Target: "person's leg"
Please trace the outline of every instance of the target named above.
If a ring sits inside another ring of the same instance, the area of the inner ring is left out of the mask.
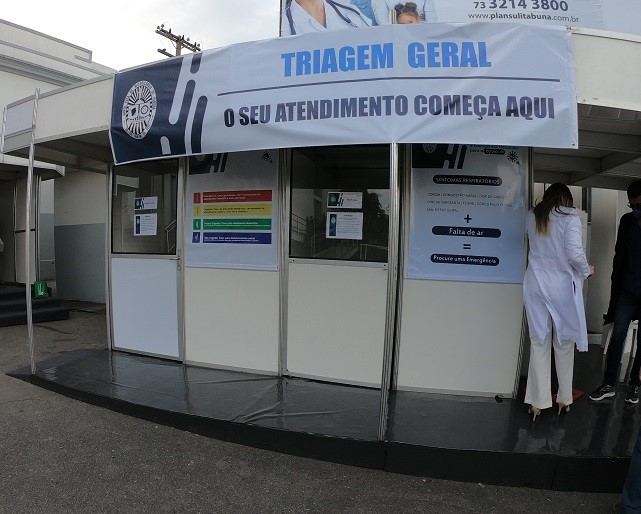
[[[626,338],[630,323],[637,313],[638,307],[636,296],[626,292],[622,292],[619,296],[616,307],[613,330],[607,355],[606,369],[604,375],[604,383],[609,385],[616,386],[619,381],[619,374],[624,344]]]
[[[550,351],[552,335],[550,331],[542,343],[535,342],[531,342],[530,349],[530,357],[525,399],[525,403],[537,408],[542,409],[548,408],[552,406],[551,395],[551,375],[550,363],[551,349]]]
[[[572,385],[573,377],[574,353],[574,343],[570,342],[566,342],[562,344],[554,337],[554,353],[557,377],[558,381],[557,404],[569,405],[573,403]]]
[[[641,430],[639,430],[636,443],[633,452],[630,466],[623,492],[623,503],[621,512],[625,514],[641,514]]]
[[[641,337],[641,330],[637,329],[636,338],[636,342],[632,342],[634,344],[636,343],[636,352],[632,368],[630,374],[629,385],[641,386],[641,380],[639,374],[641,370],[641,349],[640,345]],[[637,308],[636,319],[639,319],[639,315],[641,314],[641,305],[638,298],[637,300]]]

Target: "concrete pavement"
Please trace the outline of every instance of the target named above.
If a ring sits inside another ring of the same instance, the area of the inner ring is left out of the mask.
[[[207,438],[134,418],[73,400],[10,377],[6,373],[28,364],[27,329],[22,327],[0,327],[0,512],[22,513],[41,512],[344,512],[524,513],[608,513],[619,498],[616,494],[574,493],[462,483],[399,475],[279,454]],[[75,348],[104,347],[106,338],[105,317],[98,305],[77,304],[68,320],[35,325],[34,330],[38,359]]]

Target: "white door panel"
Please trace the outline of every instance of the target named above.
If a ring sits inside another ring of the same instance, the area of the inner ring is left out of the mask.
[[[173,259],[118,258],[114,257],[111,262],[112,307],[114,344],[115,348],[179,358],[178,276],[177,260]]]

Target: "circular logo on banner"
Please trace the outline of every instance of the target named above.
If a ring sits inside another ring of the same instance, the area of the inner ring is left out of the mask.
[[[157,107],[156,93],[151,83],[144,81],[139,81],[131,87],[124,100],[122,112],[122,125],[125,132],[132,137],[136,139],[143,139],[148,132],[153,122]]]

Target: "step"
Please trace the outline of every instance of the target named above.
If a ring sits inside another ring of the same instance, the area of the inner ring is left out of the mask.
[[[34,323],[63,320],[69,319],[69,312],[57,299],[53,302],[34,309],[32,315]],[[16,311],[0,311],[0,327],[27,324],[27,315],[26,308],[22,310]]]
[[[19,298],[0,298],[0,313],[7,312],[26,311],[26,302],[24,297]],[[60,300],[53,298],[49,298],[45,299],[32,299],[32,308],[34,311],[56,304],[60,304]]]
[[[25,284],[0,284],[0,301],[7,299],[16,298],[16,299],[20,298],[25,299]],[[49,286],[48,289],[49,297],[52,297],[52,290]],[[32,299],[34,295],[33,290],[33,285],[31,288],[31,293]]]
[[[27,323],[27,313],[25,293],[25,284],[5,284],[0,284],[0,326],[7,326],[25,324]],[[32,318],[35,323],[68,319],[69,317],[69,312],[64,303],[60,300],[56,298],[51,298],[51,288],[49,288],[49,298],[41,299],[33,299],[33,286],[32,289]]]

